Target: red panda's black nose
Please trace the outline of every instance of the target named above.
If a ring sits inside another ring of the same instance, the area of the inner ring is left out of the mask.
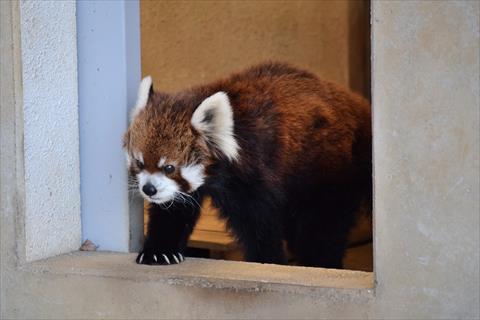
[[[156,194],[157,190],[151,183],[148,183],[144,185],[142,189],[145,194],[149,196],[154,196],[152,195]]]

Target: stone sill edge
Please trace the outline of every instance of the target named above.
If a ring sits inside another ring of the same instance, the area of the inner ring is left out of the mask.
[[[204,288],[228,289],[237,291],[258,292],[269,291],[280,292],[329,295],[333,293],[343,295],[370,298],[374,296],[374,274],[370,272],[347,270],[340,270],[273,265],[232,261],[193,258],[189,258],[180,265],[170,266],[152,266],[136,265],[134,260],[137,254],[109,252],[86,252],[76,251],[46,259],[25,263],[19,266],[19,271],[49,275],[63,275],[90,276],[104,278],[113,278],[141,282],[150,282],[154,281],[174,285],[194,286]]]

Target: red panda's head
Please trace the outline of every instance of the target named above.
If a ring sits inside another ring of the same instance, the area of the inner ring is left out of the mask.
[[[217,92],[203,100],[196,106],[183,105],[182,101],[170,96],[153,92],[151,77],[145,77],[140,85],[136,104],[131,115],[131,123],[124,137],[124,147],[130,174],[138,186],[140,192],[146,200],[159,204],[181,199],[199,188],[204,183],[206,176],[206,167],[218,158],[223,158],[229,161],[235,161],[238,157],[239,147],[233,134],[233,113],[227,94],[223,92]]]

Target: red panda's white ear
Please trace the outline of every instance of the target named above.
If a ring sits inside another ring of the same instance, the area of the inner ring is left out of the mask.
[[[191,121],[192,126],[202,134],[206,140],[216,148],[220,152],[231,161],[238,159],[239,147],[234,135],[233,128],[234,124],[233,119],[233,113],[228,96],[225,92],[217,92],[204,100],[197,108],[193,114]]]
[[[151,76],[146,76],[148,77],[143,78],[139,86],[136,103],[130,114],[130,120],[133,120],[140,112],[142,110],[146,107],[147,104],[149,99],[153,94],[154,93],[153,89],[152,80]]]

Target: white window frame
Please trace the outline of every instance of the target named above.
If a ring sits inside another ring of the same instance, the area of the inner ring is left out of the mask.
[[[77,1],[76,6],[76,30],[78,61],[81,187],[83,240],[89,239],[102,250],[126,252],[139,250],[143,240],[143,200],[128,191],[128,178],[122,146],[122,138],[129,121],[129,110],[134,105],[141,74],[140,55],[140,22],[139,1]]]

